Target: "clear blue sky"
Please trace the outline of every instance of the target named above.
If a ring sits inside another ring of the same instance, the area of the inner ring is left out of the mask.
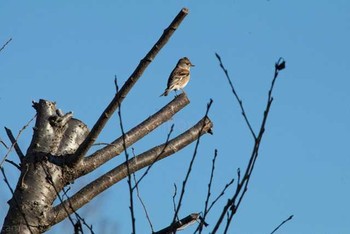
[[[204,135],[189,184],[180,217],[203,210],[212,157],[215,147],[219,152],[214,180],[213,197],[235,175],[238,167],[245,168],[253,143],[214,54],[219,52],[243,101],[254,128],[257,130],[261,120],[268,90],[276,61],[281,55],[287,62],[287,69],[282,71],[276,85],[273,104],[257,164],[246,196],[235,218],[231,232],[252,234],[269,233],[284,219],[294,213],[294,219],[285,225],[279,233],[350,233],[349,215],[350,179],[349,135],[350,105],[350,58],[350,2],[345,0],[332,1],[322,0],[300,1],[267,0],[252,1],[233,0],[217,2],[151,1],[140,3],[133,1],[67,1],[63,2],[41,1],[0,1],[0,45],[12,36],[13,40],[0,55],[0,127],[7,126],[16,133],[35,113],[30,101],[42,98],[57,102],[58,107],[65,111],[71,111],[91,128],[101,112],[114,95],[114,75],[118,76],[120,84],[124,82],[181,8],[188,6],[190,13],[178,30],[149,67],[123,104],[124,128],[129,129],[170,101],[174,95],[159,98],[165,87],[169,74],[180,57],[188,56],[196,66],[192,71],[192,79],[185,89],[192,103],[170,121],[133,146],[137,154],[164,141],[172,123],[175,123],[175,135],[180,133],[198,121],[204,113],[209,97],[215,101],[209,115],[215,124],[213,136]],[[156,230],[170,224],[173,214],[172,203],[173,183],[181,184],[194,148],[193,144],[184,150],[158,163],[141,185],[140,189]],[[125,181],[114,186],[79,211],[97,233],[131,233],[127,185]],[[118,120],[115,116],[110,122],[98,142],[109,142],[120,135]],[[100,175],[123,161],[123,156],[74,184],[78,188],[95,176]],[[7,211],[7,204],[10,194],[5,184],[1,182],[0,223]],[[141,234],[151,232],[138,202],[137,206],[137,228]],[[32,133],[30,127],[18,141],[23,150],[28,147]],[[72,232],[71,226],[63,221],[48,233]],[[227,202],[225,197],[209,217],[210,231],[222,206]],[[14,187],[18,173],[6,164],[6,169]],[[7,140],[5,131],[0,129],[0,137]],[[7,152],[0,147],[0,158]],[[10,159],[16,159],[16,154],[11,154]],[[190,228],[182,233],[193,233]]]

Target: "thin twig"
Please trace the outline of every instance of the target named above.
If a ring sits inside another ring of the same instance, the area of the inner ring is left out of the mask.
[[[0,138],[0,142],[8,151],[9,148],[4,141]]]
[[[176,212],[176,200],[175,199],[177,195],[177,186],[175,182],[174,184],[174,193],[172,197],[173,205],[173,209],[175,214]],[[178,221],[178,217],[176,217],[177,219]]]
[[[254,138],[255,139],[256,139],[256,135],[249,121],[245,111],[244,108],[242,100],[239,97],[234,87],[230,77],[229,76],[227,69],[225,68],[223,64],[220,56],[218,55],[220,54],[215,53],[216,56],[219,61],[220,65],[220,66],[224,72],[227,79],[231,88],[232,92],[234,95],[237,101],[238,102],[241,109],[241,112],[248,127],[251,133]]]
[[[117,77],[115,74],[114,84],[116,89],[116,93],[120,92],[119,91],[119,87]],[[119,108],[121,104],[122,103],[119,103]]]
[[[182,184],[182,187],[178,203],[175,212],[172,223],[175,223],[177,217],[181,207],[183,198],[185,193],[186,185],[190,175],[195,158],[196,158],[197,152],[199,145],[201,136],[199,132],[195,147],[193,155],[184,180]],[[211,106],[214,100],[210,99],[209,104],[208,102],[206,111],[205,115],[204,119],[205,118],[207,117]],[[205,125],[203,123],[203,129]]]
[[[154,229],[148,212],[146,206],[141,197],[138,186],[137,187],[137,182],[135,173],[133,173],[133,175],[136,191],[137,196],[143,208],[144,212],[146,216],[146,218],[150,226],[152,233],[154,233]],[[135,158],[135,155],[134,156]]]
[[[218,153],[217,149],[215,149],[214,154],[214,156],[212,161],[212,165],[210,177],[208,185],[207,197],[205,203],[204,213],[203,218],[205,218],[208,211],[208,206],[211,194],[211,188],[214,175],[215,169],[215,164]]]
[[[157,158],[155,158],[154,162],[150,165],[149,165],[143,174],[140,178],[135,184],[133,188],[134,189],[137,185],[138,187],[138,185],[148,173],[157,160],[158,158],[164,151],[168,145],[170,137],[172,133],[174,128],[174,124],[172,124],[168,134],[164,145],[164,149],[162,150]]]
[[[130,207],[129,207],[131,215],[132,227],[132,234],[136,234],[136,222],[134,210],[133,191],[133,187],[132,185],[130,169],[129,164],[129,155],[127,151],[127,149],[125,137],[125,133],[123,125],[121,110],[121,103],[119,103],[118,113],[120,128],[122,133],[123,141],[123,148],[124,148],[127,171],[127,182],[129,191]],[[117,92],[119,92],[119,89],[116,78],[115,80],[115,84]]]
[[[46,165],[42,162],[41,161],[41,165],[48,181],[54,189],[58,199],[59,199],[60,203],[64,202],[63,201],[63,199],[59,193],[60,192],[58,188],[57,189],[54,183],[50,172]],[[67,212],[67,217],[74,228],[75,224],[70,214],[66,208],[65,209],[66,214]],[[63,190],[64,192],[64,189]]]
[[[88,224],[83,217],[81,217],[77,211],[74,211],[74,213],[79,223],[81,220],[84,225],[85,226],[89,229],[91,234],[94,234],[93,227],[93,226]],[[64,194],[64,195],[67,199],[68,201],[69,199],[69,197],[68,192],[70,188],[67,189],[67,191],[64,187],[62,190]],[[73,209],[71,205],[70,203],[70,208]],[[83,231],[82,228],[81,231]]]
[[[231,222],[231,218],[230,213],[228,210],[226,213],[226,223],[229,224]],[[224,232],[222,233],[225,234],[228,232],[229,225],[226,225],[225,228]]]
[[[234,180],[234,178],[230,180],[225,186],[222,190],[220,194],[214,199],[209,207],[206,212],[202,219],[203,219],[203,222],[199,224],[195,233],[196,233],[198,230],[200,234],[202,232],[202,228],[203,224],[206,226],[204,221],[205,221],[206,216],[207,216],[218,200],[224,195],[226,190],[233,184]]]
[[[239,167],[237,170],[237,186],[236,190],[238,190],[238,188],[241,183],[241,172]]]
[[[8,180],[6,175],[5,170],[2,166],[0,169],[3,175],[4,179],[4,181],[8,187],[10,191],[12,196],[14,195],[14,191],[11,186]]]
[[[94,234],[94,232],[92,228],[92,226],[88,225],[84,218],[81,217],[77,212],[77,211],[72,208],[71,203],[69,205],[72,210],[74,210],[74,212],[73,212],[77,218],[78,221],[76,222],[75,223],[68,210],[65,206],[65,211],[70,222],[74,228],[74,234],[84,233],[80,221],[90,230],[91,234]],[[63,195],[62,197],[59,192],[60,192],[58,188],[56,187],[54,183],[50,172],[46,165],[43,163],[41,163],[41,165],[46,176],[46,177],[51,185],[54,189],[56,193],[57,197],[62,204],[63,200],[63,196],[64,196],[66,197],[69,202],[68,190],[69,192],[70,188],[67,189],[63,188],[62,187]]]
[[[15,140],[15,142],[16,144],[18,140],[23,131],[27,128],[32,121],[36,118],[36,114],[35,113],[34,117],[29,120],[26,124],[26,125],[23,126],[19,132]],[[0,163],[0,167],[1,169],[2,165],[7,158],[11,151],[14,147],[14,144],[12,144],[8,149],[7,153],[5,155]]]
[[[218,153],[217,155],[217,149],[215,149],[214,153],[214,157],[213,157],[211,170],[210,177],[208,185],[207,195],[206,197],[204,209],[203,214],[203,219],[204,221],[207,215],[208,210],[208,206],[211,194],[211,188],[214,175],[215,168],[215,164]],[[203,224],[202,226],[201,223],[198,226],[196,232],[195,230],[195,234],[198,230],[199,233],[201,233],[203,229]]]
[[[207,211],[208,214],[209,212],[218,200],[224,195],[226,190],[233,184],[234,180],[235,179],[231,179],[224,187],[221,192],[213,201],[209,207]]]
[[[281,223],[280,222],[279,226],[278,226],[270,233],[273,234],[274,233],[282,226],[287,222],[291,220],[292,220],[293,216],[292,214],[291,216],[286,219]]]
[[[74,213],[75,215],[77,220],[79,221],[77,222],[81,221],[83,221],[81,222],[85,225],[84,226],[88,228],[91,234],[94,234],[93,227],[93,226],[88,224],[85,220],[85,219],[80,216],[79,213],[75,212]]]
[[[12,38],[10,38],[0,49],[0,53],[12,40]]]
[[[21,167],[17,164],[11,160],[5,159],[6,162],[9,163],[14,166],[20,171],[21,171]]]
[[[255,139],[251,156],[244,175],[240,182],[240,173],[238,170],[238,177],[239,175],[238,181],[237,188],[233,196],[229,199],[222,212],[212,232],[213,233],[217,232],[225,216],[225,215],[229,215],[228,216],[225,228],[226,233],[231,223],[233,217],[236,213],[242,201],[244,196],[248,189],[248,185],[255,165],[255,163],[259,154],[259,149],[262,138],[265,131],[265,127],[268,116],[273,99],[272,94],[275,82],[279,72],[285,68],[285,62],[281,57],[275,65],[274,79],[272,79],[271,86],[268,92],[268,97],[267,102],[258,136]]]

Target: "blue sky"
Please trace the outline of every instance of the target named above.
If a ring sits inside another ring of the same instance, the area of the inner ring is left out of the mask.
[[[260,124],[275,63],[281,56],[287,61],[287,69],[281,72],[274,93],[274,100],[257,164],[246,196],[234,220],[231,230],[235,233],[269,233],[283,220],[293,214],[295,218],[285,225],[279,233],[349,233],[350,159],[348,150],[350,109],[349,80],[350,2],[345,0],[331,1],[322,0],[298,1],[269,0],[251,1],[232,0],[219,2],[151,1],[140,3],[133,1],[64,1],[59,2],[45,1],[0,1],[0,45],[10,38],[14,39],[0,54],[0,127],[6,126],[16,133],[35,113],[30,102],[41,98],[56,101],[58,107],[65,111],[73,111],[75,116],[91,127],[114,95],[114,74],[118,77],[121,86],[182,7],[188,7],[190,12],[180,27],[143,75],[123,104],[124,128],[129,129],[165,105],[173,96],[159,98],[165,87],[169,74],[180,57],[188,56],[195,65],[186,92],[192,103],[170,121],[133,146],[137,154],[165,140],[171,124],[175,124],[174,137],[194,124],[204,115],[207,101],[211,98],[215,101],[209,114],[215,125],[213,136],[203,136],[180,216],[203,210],[213,151],[218,148],[217,171],[214,180],[213,197],[236,173],[237,168],[244,169],[253,145],[251,137],[216,59],[214,53],[220,54],[243,101],[248,115],[256,132]],[[194,148],[193,144],[177,154],[158,163],[140,186],[142,196],[149,210],[155,229],[159,230],[171,222],[173,211],[172,206],[173,184],[180,186]],[[102,194],[79,212],[97,233],[131,233],[127,184],[123,181]],[[108,142],[121,135],[116,115],[101,135],[99,142]],[[122,162],[123,156],[74,183],[76,189]],[[10,193],[5,184],[1,181],[0,220],[4,218]],[[137,228],[140,233],[151,232],[139,203],[137,203]],[[24,151],[28,147],[32,133],[30,127],[18,142]],[[227,202],[225,197],[209,217],[210,231],[222,206]],[[49,233],[62,233],[62,230],[72,231],[69,223],[63,222],[52,229]],[[19,174],[7,164],[6,169],[14,185]],[[0,130],[0,139],[7,140],[5,130]],[[7,151],[0,147],[0,157]],[[10,159],[16,159],[16,154],[11,154]],[[190,228],[182,233],[193,233]]]

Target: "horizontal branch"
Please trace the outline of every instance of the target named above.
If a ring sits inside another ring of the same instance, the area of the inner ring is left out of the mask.
[[[124,142],[126,148],[127,148],[152,131],[156,128],[170,119],[179,111],[183,108],[190,102],[186,95],[183,93],[178,96],[160,110],[129,131],[123,136],[120,137],[111,143],[107,146],[97,151],[90,156],[84,159],[83,163],[77,168],[82,172],[77,174],[79,178],[82,175],[87,174],[119,154],[124,151]]]
[[[183,8],[178,14],[169,26],[165,29],[163,33],[159,39],[152,48],[143,59],[142,59],[137,67],[113,99],[104,111],[93,127],[91,131],[84,141],[80,146],[76,152],[73,158],[73,163],[75,163],[82,159],[94,143],[107,122],[124,99],[131,89],[136,83],[148,66],[154,59],[155,57],[168,41],[177,28],[188,13],[188,9]]]
[[[209,118],[205,117],[198,122],[198,123],[188,130],[170,141],[155,147],[129,160],[128,163],[125,162],[100,177],[83,188],[69,199],[66,200],[52,209],[51,215],[52,223],[54,224],[59,222],[75,211],[91,201],[91,200],[110,187],[126,177],[128,175],[127,170],[128,172],[127,163],[129,168],[129,173],[133,173],[173,154],[179,151],[197,139],[201,135],[210,131],[213,125]]]

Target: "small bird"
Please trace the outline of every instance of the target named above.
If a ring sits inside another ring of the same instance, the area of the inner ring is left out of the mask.
[[[166,96],[168,95],[170,91],[174,90],[175,92],[180,89],[184,92],[183,88],[186,86],[190,79],[190,67],[194,66],[187,57],[182,57],[178,62],[176,66],[171,73],[168,79],[167,87],[164,92],[161,96]]]

